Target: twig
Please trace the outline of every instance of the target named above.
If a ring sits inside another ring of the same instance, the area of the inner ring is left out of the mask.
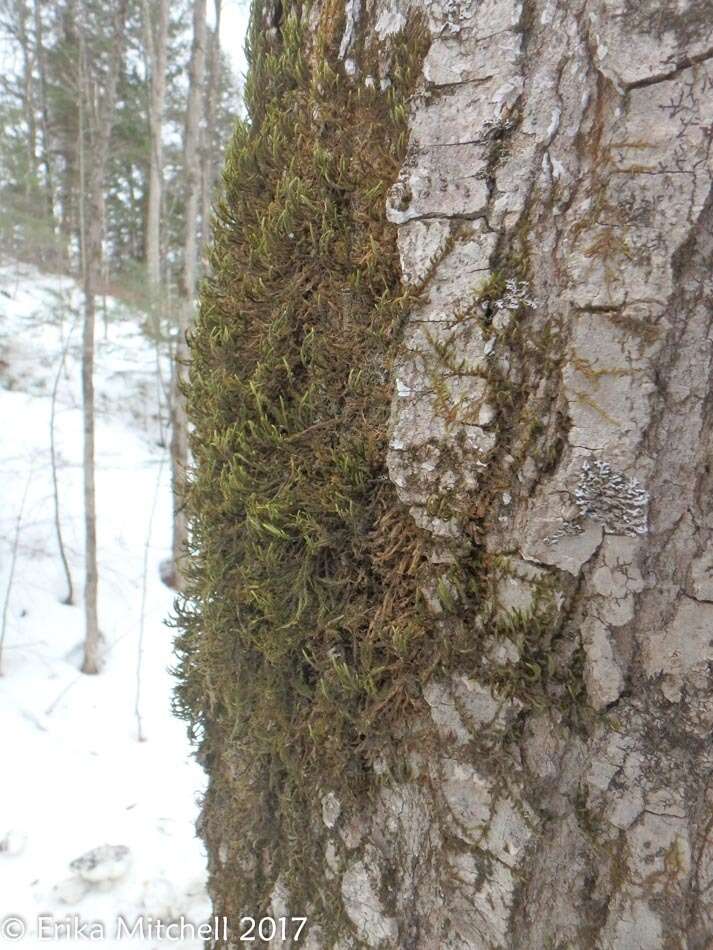
[[[46,732],[48,731],[47,727],[43,724],[41,722],[33,713],[28,710],[23,710],[22,713],[23,717],[33,724],[39,731]]]
[[[74,594],[72,578],[63,540],[60,517],[59,502],[59,492],[57,474],[55,436],[56,399],[62,372],[65,362],[72,334],[77,321],[76,314],[63,347],[53,386],[51,398],[50,433],[51,474],[52,474],[54,510],[54,521],[60,556],[67,583],[67,595],[62,602],[67,605],[72,605],[74,601]]]
[[[32,475],[32,470],[28,475],[23,494],[19,511],[16,522],[10,568],[2,616],[2,628],[0,632],[0,676],[3,675],[2,665],[3,651],[7,627],[7,621],[10,599],[17,559],[20,533],[23,515]]]
[[[158,471],[147,529],[144,551],[140,623],[137,658],[136,677],[135,713],[137,725],[137,737],[139,742],[143,742],[146,738],[143,732],[143,725],[140,711],[141,683],[145,621],[145,613],[149,551],[154,517],[156,509],[165,458],[162,458]]]

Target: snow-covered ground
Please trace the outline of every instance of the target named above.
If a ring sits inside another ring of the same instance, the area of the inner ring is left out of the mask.
[[[109,945],[140,947],[160,946],[158,938],[113,940],[119,915],[131,925],[140,917],[203,921],[211,911],[205,893],[205,856],[193,830],[204,780],[202,771],[190,755],[184,724],[171,716],[172,631],[163,624],[172,607],[172,593],[160,583],[158,566],[169,550],[171,506],[167,450],[161,447],[157,411],[156,360],[153,345],[141,328],[142,316],[109,299],[105,325],[100,305],[97,328],[97,494],[101,629],[106,639],[106,666],[99,677],[79,674],[83,628],[82,429],[80,375],[81,320],[75,320],[58,389],[55,429],[62,524],[75,586],[75,607],[62,604],[66,591],[55,535],[50,458],[50,399],[63,347],[82,297],[71,280],[42,274],[22,264],[0,267],[0,611],[6,595],[18,516],[22,509],[16,565],[9,599],[0,684],[0,921],[19,917],[27,932],[21,941],[11,941],[20,925],[7,926],[0,945],[47,946],[47,917],[72,924],[101,921]],[[91,849],[107,844],[127,846],[131,865],[115,885],[84,889],[69,863]],[[143,654],[139,705],[146,742],[138,742],[135,709],[143,601]],[[165,946],[201,947],[202,940],[164,941]],[[87,943],[80,937],[61,941],[65,947]]]

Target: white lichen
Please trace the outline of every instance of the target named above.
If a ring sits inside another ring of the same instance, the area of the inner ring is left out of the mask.
[[[562,538],[581,534],[584,529],[583,523],[587,518],[602,525],[606,533],[634,537],[647,533],[647,514],[649,494],[639,481],[613,469],[607,462],[596,460],[583,462],[579,480],[574,493],[574,502],[578,513],[575,518],[564,521],[556,533],[548,538],[548,543],[553,544]]]
[[[513,279],[507,279],[504,292],[494,303],[495,309],[499,311],[517,311],[523,306],[534,308],[535,304],[533,300],[529,297],[530,289],[526,282]]]

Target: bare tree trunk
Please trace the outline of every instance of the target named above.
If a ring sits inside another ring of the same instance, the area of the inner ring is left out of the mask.
[[[162,145],[163,123],[166,89],[168,21],[168,0],[159,0],[155,24],[152,17],[152,6],[148,0],[143,0],[144,42],[150,82],[149,99],[150,150],[149,184],[145,242],[145,256],[151,292],[151,309],[155,342],[157,405],[160,444],[164,445],[163,411],[162,398],[164,387],[161,366],[161,349],[162,315],[164,303],[161,293],[161,230],[163,149]]]
[[[184,582],[181,564],[187,546],[187,526],[183,500],[185,490],[188,459],[188,434],[185,401],[182,391],[188,357],[187,336],[193,316],[198,258],[198,224],[201,198],[200,123],[206,60],[206,0],[195,0],[193,10],[193,39],[189,77],[189,87],[185,127],[184,150],[185,200],[185,226],[182,270],[179,283],[179,331],[175,352],[172,381],[171,404],[172,430],[171,449],[174,501],[174,518],[172,552],[174,585],[180,590]]]
[[[54,523],[60,557],[67,586],[67,593],[62,602],[67,605],[72,605],[74,601],[74,590],[71,572],[65,548],[61,523],[59,491],[59,483],[57,469],[57,460],[55,430],[56,407],[58,390],[76,320],[73,322],[63,346],[53,385],[51,396],[50,429],[50,456],[53,491]]]
[[[202,170],[201,225],[201,250],[204,251],[210,236],[211,203],[220,164],[220,155],[215,142],[215,135],[217,100],[220,88],[221,49],[220,42],[220,32],[222,13],[222,0],[214,0],[214,27],[210,34],[207,77],[205,100],[205,121],[202,127],[201,161]]]
[[[84,505],[85,511],[85,583],[84,596],[85,618],[85,639],[82,672],[89,674],[98,674],[100,666],[100,637],[98,621],[98,575],[96,529],[95,441],[94,348],[96,311],[96,284],[100,258],[97,248],[101,248],[101,225],[91,208],[88,225],[84,232],[87,245],[84,287],[84,314],[82,348],[83,442]]]
[[[59,234],[62,244],[62,251],[68,267],[71,263],[73,238],[79,239],[80,253],[83,257],[82,246],[80,196],[84,194],[84,189],[80,181],[79,145],[81,137],[74,125],[75,113],[65,109],[57,129],[58,151],[59,156],[57,190],[59,217]],[[78,50],[80,45],[77,24],[77,0],[68,0],[60,12],[62,44],[68,52]],[[82,77],[74,71],[74,54],[70,53],[65,59],[60,74],[63,85],[76,92],[78,103],[80,99],[79,83]],[[81,264],[82,276],[84,270]]]
[[[96,532],[94,367],[94,348],[97,288],[101,274],[104,210],[104,181],[109,142],[113,123],[120,63],[123,47],[127,0],[118,0],[114,9],[109,68],[102,87],[88,60],[83,21],[81,25],[80,82],[80,114],[84,119],[80,141],[80,159],[84,168],[88,165],[80,199],[84,207],[83,222],[83,268],[84,309],[82,370],[84,449],[83,461],[85,517],[85,640],[82,673],[97,674],[100,668],[100,638],[98,620],[98,578]]]
[[[154,4],[143,0],[144,40],[148,70],[150,78],[149,110],[150,153],[146,231],[146,260],[149,279],[154,295],[160,286],[161,274],[160,262],[161,233],[160,229],[161,211],[163,151],[162,147],[163,117],[166,89],[168,20],[168,0],[159,0]],[[156,9],[156,23],[152,16],[152,9]]]

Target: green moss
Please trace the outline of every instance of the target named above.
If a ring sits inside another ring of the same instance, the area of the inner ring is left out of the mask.
[[[186,501],[192,522],[191,563],[187,594],[178,611],[179,711],[188,719],[214,775],[206,816],[222,810],[216,797],[230,789],[230,827],[203,829],[212,846],[227,839],[237,869],[232,892],[221,899],[232,914],[264,910],[270,884],[280,872],[292,883],[310,878],[308,867],[322,862],[306,837],[320,789],[335,786],[343,797],[358,796],[366,781],[374,736],[413,698],[405,687],[408,672],[423,650],[426,626],[418,586],[424,563],[419,535],[398,503],[385,471],[386,428],[392,391],[390,370],[403,318],[411,300],[401,285],[395,229],[385,220],[385,192],[397,176],[407,146],[405,102],[415,83],[426,47],[426,31],[416,19],[383,51],[360,49],[361,75],[357,81],[345,77],[334,53],[341,31],[327,8],[310,50],[305,37],[306,8],[288,3],[276,38],[263,29],[260,4],[253,11],[247,123],[238,127],[225,164],[225,198],[218,212],[209,278],[202,289],[200,315],[192,335],[189,412],[195,428],[192,445],[195,464]],[[380,53],[389,57],[391,86],[385,93],[364,81]],[[252,854],[270,848],[270,868],[253,865]],[[319,903],[318,887],[308,896]]]
[[[423,592],[435,585],[425,540],[400,502],[386,470],[387,427],[392,396],[392,368],[404,319],[415,299],[401,284],[395,228],[385,218],[385,198],[407,153],[407,100],[414,88],[427,47],[427,30],[417,17],[385,47],[357,47],[358,76],[347,78],[337,58],[343,15],[341,5],[324,6],[315,35],[306,40],[308,7],[283,3],[278,29],[267,30],[260,0],[253,8],[246,101],[249,119],[238,126],[225,165],[225,197],[217,213],[210,276],[202,288],[200,314],[190,340],[192,361],[188,397],[194,461],[186,501],[192,527],[187,594],[177,608],[178,712],[187,719],[211,776],[201,830],[209,845],[216,912],[232,918],[265,913],[274,881],[281,874],[292,894],[291,913],[306,913],[329,934],[344,928],[341,906],[324,874],[319,801],[324,790],[334,789],[345,807],[368,799],[380,782],[372,766],[377,755],[396,776],[400,756],[388,754],[403,717],[424,707],[420,687],[438,670],[467,670],[536,706],[562,674],[541,659],[559,633],[545,595],[528,616],[509,619],[525,661],[515,669],[495,675],[482,664],[482,631],[507,635],[491,604],[497,572],[478,546],[458,555],[434,588],[450,633],[430,615]],[[390,88],[378,90],[378,61],[389,61]],[[433,498],[432,508],[447,518],[450,500]]]

